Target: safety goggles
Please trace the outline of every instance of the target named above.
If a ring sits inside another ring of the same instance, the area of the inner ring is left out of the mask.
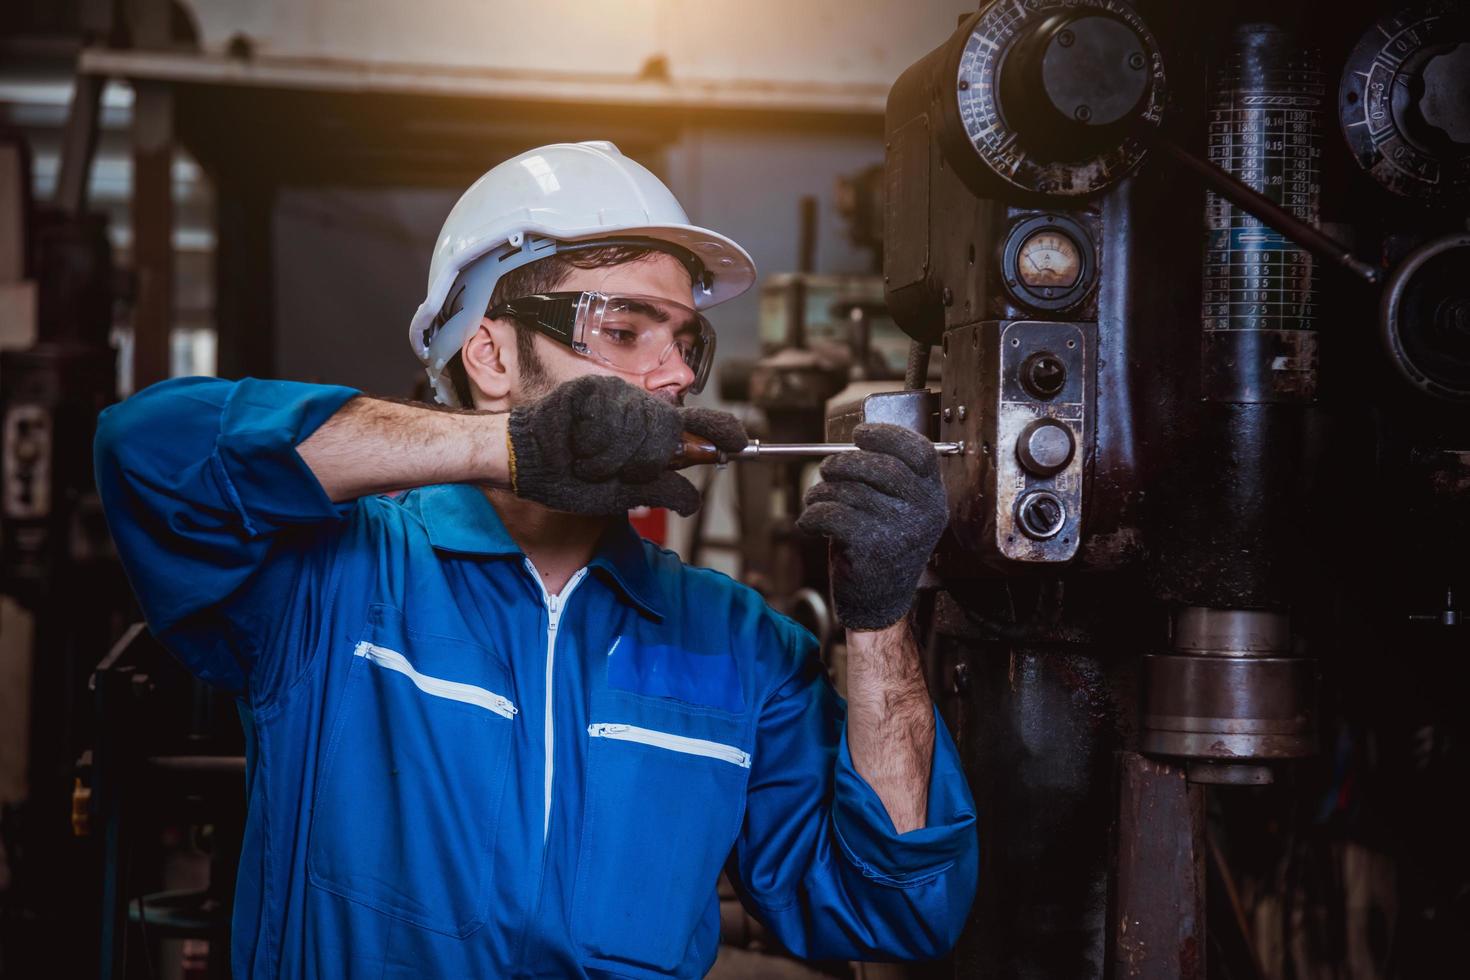
[[[490,319],[509,318],[618,371],[644,375],[664,365],[671,356],[677,356],[695,374],[689,393],[699,393],[707,381],[715,350],[716,334],[704,315],[687,306],[663,298],[584,291],[544,293],[512,299],[491,308],[486,314]]]

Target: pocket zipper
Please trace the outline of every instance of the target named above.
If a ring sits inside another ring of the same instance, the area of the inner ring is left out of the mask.
[[[354,655],[384,668],[398,672],[409,678],[418,689],[429,695],[481,707],[509,719],[518,714],[518,709],[509,699],[480,687],[430,676],[419,673],[402,653],[362,640],[354,650]]]
[[[595,723],[588,726],[589,736],[641,743],[673,751],[720,760],[745,768],[751,768],[751,754],[731,745],[623,724]]]

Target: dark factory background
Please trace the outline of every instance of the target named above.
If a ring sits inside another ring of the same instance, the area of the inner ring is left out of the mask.
[[[956,953],[931,964],[797,963],[728,894],[715,976],[1284,978],[1309,980],[1459,976],[1470,922],[1470,849],[1463,829],[1470,515],[1470,11],[1454,1],[870,0],[745,4],[288,0],[8,0],[0,22],[0,976],[207,977],[227,975],[228,918],[245,803],[241,734],[230,699],[192,681],[150,640],[115,559],[90,479],[90,440],[100,408],[167,376],[277,377],[344,384],[399,398],[424,394],[406,336],[441,220],[470,181],[518,151],[557,140],[609,139],[666,181],[695,221],[743,243],[762,271],[757,289],[715,311],[721,361],[701,403],[731,408],[768,441],[841,441],[859,420],[896,421],[969,447],[942,465],[952,516],[915,610],[932,692],[960,747],[980,813],[981,890]],[[825,549],[792,526],[811,466],[752,462],[697,475],[710,503],[691,520],[655,514],[639,526],[696,563],[738,576],[817,634],[839,690],[845,654],[828,606]]]

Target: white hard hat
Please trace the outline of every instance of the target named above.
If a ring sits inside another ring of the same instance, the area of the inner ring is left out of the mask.
[[[692,224],[669,189],[647,169],[625,156],[609,141],[554,144],[527,151],[494,167],[467,189],[446,218],[431,259],[426,296],[410,325],[410,341],[440,401],[453,406],[458,401],[443,371],[481,321],[496,281],[509,271],[557,252],[563,243],[643,240],[697,260],[685,263],[697,269],[692,300],[697,308],[704,309],[741,294],[755,282],[756,270],[750,255],[731,239]]]

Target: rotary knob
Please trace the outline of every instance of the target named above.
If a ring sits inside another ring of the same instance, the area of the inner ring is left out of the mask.
[[[1151,65],[1146,42],[1132,26],[1104,13],[1067,14],[1049,16],[1021,37],[1001,68],[1001,95],[1002,111],[1030,146],[1077,160],[1117,142],[1130,123],[1140,114],[1150,87]]]
[[[1148,135],[1161,124],[1168,95],[1163,60],[1149,27],[1126,0],[984,0],[977,12],[963,21],[953,39],[902,75],[890,96],[890,112],[895,103],[918,106],[921,92],[932,91],[939,99],[939,141],[962,180],[980,197],[1007,197],[1017,192],[1067,199],[1095,195],[1128,175],[1145,155]]]
[[[1057,535],[1066,524],[1067,516],[1066,506],[1059,496],[1048,490],[1037,490],[1029,493],[1018,501],[1016,514],[1018,526],[1026,536],[1039,541],[1047,540]]]
[[[1363,36],[1346,61],[1339,92],[1339,109],[1343,134],[1359,165],[1388,190],[1407,197],[1443,201],[1461,201],[1470,196],[1470,90],[1463,81],[1470,70],[1470,9],[1458,0],[1429,0],[1389,15]]]
[[[1033,421],[1023,429],[1017,441],[1016,453],[1021,464],[1029,473],[1044,477],[1051,476],[1064,469],[1071,461],[1075,451],[1075,442],[1071,429],[1055,419],[1045,418]]]

